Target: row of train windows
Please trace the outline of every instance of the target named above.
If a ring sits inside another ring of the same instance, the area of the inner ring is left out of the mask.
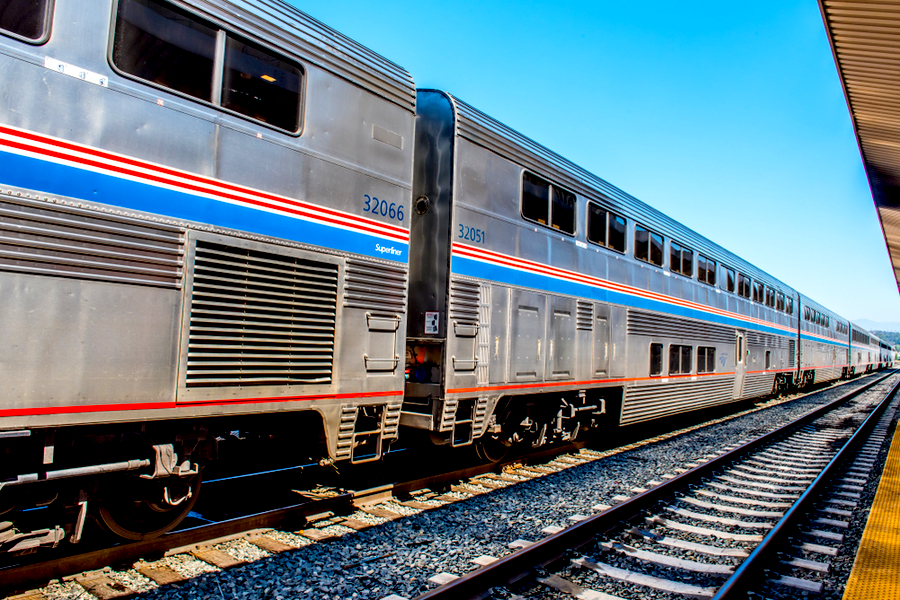
[[[830,317],[816,310],[809,307],[804,307],[804,320],[821,326],[828,327],[830,326]],[[838,329],[840,332],[840,323],[838,323]]]
[[[571,235],[575,234],[576,208],[575,194],[526,171],[523,175],[522,198],[522,215],[526,219]],[[587,241],[622,253],[626,253],[626,219],[590,201],[588,205]],[[789,314],[793,314],[793,300],[759,282],[753,283],[749,277],[723,266],[726,276],[725,289],[756,302]],[[664,237],[639,224],[634,224],[634,255],[637,259],[660,267],[664,266]],[[672,240],[670,244],[669,269],[674,272],[693,279],[694,251]],[[697,280],[715,287],[717,278],[717,266],[716,261],[697,253]]]
[[[868,345],[870,344],[870,336],[856,330],[852,330],[852,340],[858,343]]]
[[[692,366],[693,348],[688,345],[669,344],[668,375],[691,374],[693,370]],[[697,373],[710,373],[715,371],[715,362],[716,348],[699,346],[696,353],[697,359]],[[650,376],[663,375],[663,343],[652,343],[650,347]]]
[[[845,335],[849,333],[849,329],[848,325],[839,321],[836,324],[836,329],[838,333],[845,334]]]
[[[119,0],[113,41],[112,60],[114,66],[125,74],[214,106],[292,133],[299,131],[303,70],[296,62],[222,29],[217,25],[163,0]],[[49,30],[52,0],[4,0],[0,5],[0,29],[29,41],[42,41]]]

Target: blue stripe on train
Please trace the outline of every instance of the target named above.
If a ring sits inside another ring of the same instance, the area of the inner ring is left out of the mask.
[[[36,190],[49,195],[64,196],[124,208],[300,242],[306,244],[400,262],[408,263],[408,244],[371,234],[356,232],[198,196],[34,158],[0,151],[0,181],[4,185]]]
[[[457,255],[453,257],[453,272],[466,276],[480,278],[507,284],[542,290],[549,292],[589,298],[601,302],[617,304],[729,325],[743,329],[771,333],[775,335],[797,337],[793,333],[770,327],[747,322],[665,302],[600,288],[587,284],[562,280],[531,272],[519,271],[503,266],[474,260]]]

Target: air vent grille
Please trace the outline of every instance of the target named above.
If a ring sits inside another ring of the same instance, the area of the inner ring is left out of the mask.
[[[576,327],[579,330],[584,330],[591,331],[593,328],[593,317],[594,307],[593,303],[579,300],[577,302]]]
[[[120,283],[178,288],[182,285],[184,233],[179,227],[147,222],[138,219],[104,214],[96,211],[18,197],[2,197],[0,201],[0,270],[5,271]]]
[[[705,342],[715,342],[732,343],[735,338],[734,329],[696,320],[673,317],[665,315],[635,310],[628,310],[627,327],[628,335],[638,335],[658,338],[663,337],[688,339],[693,338]]]
[[[186,377],[187,387],[328,384],[332,378],[338,274],[337,265],[197,240],[195,253]]]
[[[361,260],[347,258],[346,264],[343,303],[344,307],[365,309],[378,313],[400,314],[405,313],[407,272],[405,267],[392,266]]]
[[[480,286],[478,283],[455,279],[451,280],[450,291],[450,318],[455,322],[461,325],[479,325]]]

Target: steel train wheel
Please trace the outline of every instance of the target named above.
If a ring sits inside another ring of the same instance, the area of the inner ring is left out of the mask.
[[[128,540],[140,540],[151,539],[172,530],[188,515],[197,501],[201,480],[201,473],[184,479],[173,477],[149,480],[134,477],[112,480],[102,490],[98,515],[101,525],[115,535]]]
[[[494,463],[500,462],[510,452],[510,446],[504,444],[495,437],[489,435],[485,435],[474,442],[476,454],[485,462]]]

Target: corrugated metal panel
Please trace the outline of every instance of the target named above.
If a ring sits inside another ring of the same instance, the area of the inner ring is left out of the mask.
[[[336,265],[198,240],[195,252],[186,379],[188,387],[320,384],[331,383],[335,336],[338,269]]]
[[[407,270],[405,266],[390,265],[364,260],[348,258],[346,262],[343,306],[370,310],[379,315],[384,314],[389,315],[405,313]]]
[[[185,4],[196,8],[219,20],[235,25],[248,34],[340,76],[411,111],[415,110],[415,89],[413,80],[409,73],[399,66],[280,0],[180,0]]]
[[[184,256],[184,231],[180,227],[103,213],[96,211],[16,196],[0,196],[0,271],[6,271],[120,283],[180,288],[182,283]]]
[[[603,202],[613,210],[630,219],[635,220],[708,256],[786,293],[792,294],[794,289],[690,229],[591,173],[485,114],[455,97],[449,96],[455,106],[457,135],[509,159],[538,174],[569,188],[582,196]]]
[[[631,424],[698,409],[723,404],[732,400],[734,377],[714,377],[693,381],[681,380],[674,382],[634,386],[625,388],[625,398],[623,404],[621,424]]]
[[[875,203],[878,209],[887,246],[897,281],[900,287],[900,166],[900,0],[836,1],[818,0],[843,87]]]

